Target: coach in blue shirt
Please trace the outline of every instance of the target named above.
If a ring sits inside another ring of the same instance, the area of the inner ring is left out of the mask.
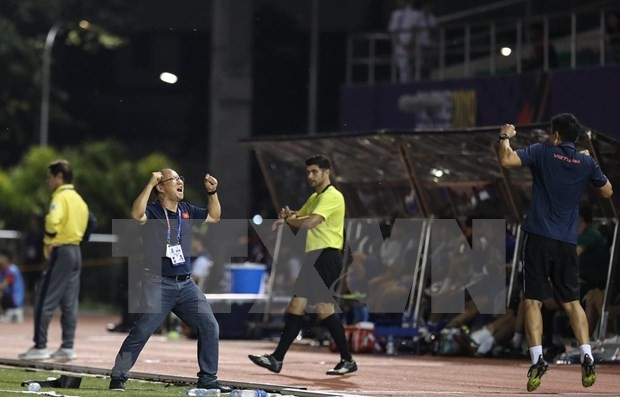
[[[532,364],[528,373],[527,391],[533,391],[540,385],[542,376],[549,368],[542,355],[542,322],[541,309],[543,300],[557,296],[567,314],[579,345],[582,367],[582,386],[588,387],[594,384],[596,378],[589,337],[588,325],[585,313],[579,301],[580,296],[579,271],[576,250],[579,216],[579,204],[584,192],[589,186],[593,186],[601,197],[608,198],[613,194],[612,186],[594,159],[587,154],[577,151],[575,142],[585,134],[585,129],[572,114],[565,113],[553,117],[551,121],[551,135],[548,143],[538,143],[521,150],[513,151],[508,140],[516,135],[514,125],[508,124],[501,127],[499,153],[502,166],[508,168],[527,166],[531,169],[533,179],[532,202],[522,227],[526,234],[523,249],[523,287],[525,314],[525,328]]]
[[[191,278],[190,256],[191,250],[191,220],[213,223],[220,221],[221,208],[217,193],[218,182],[212,175],[206,174],[204,178],[204,184],[208,197],[207,208],[198,207],[182,201],[184,197],[184,179],[171,169],[164,169],[158,172],[153,172],[149,181],[132,206],[132,218],[143,225],[143,236],[145,275],[142,284],[141,311],[118,353],[111,373],[110,390],[124,391],[129,372],[149,338],[168,315],[173,312],[192,329],[193,333],[198,336],[198,388],[219,389],[223,392],[230,392],[231,389],[220,385],[217,380],[218,358],[219,327],[206,297]],[[155,201],[147,203],[152,191],[158,196]]]

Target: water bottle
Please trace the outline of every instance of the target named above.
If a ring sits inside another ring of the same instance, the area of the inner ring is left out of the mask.
[[[394,339],[392,335],[389,335],[387,339],[386,349],[386,353],[389,355],[394,355],[395,353],[395,348]]]
[[[266,391],[262,390],[247,390],[235,389],[230,392],[230,397],[269,397]]]
[[[219,389],[213,389],[197,388],[193,388],[185,391],[187,396],[208,397],[220,397],[221,393]]]
[[[40,391],[41,387],[39,383],[34,382],[29,384],[28,385],[28,391],[35,392],[36,392]]]

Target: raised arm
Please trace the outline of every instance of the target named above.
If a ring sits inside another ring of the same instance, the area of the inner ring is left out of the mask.
[[[204,178],[204,184],[207,191],[208,197],[208,202],[207,207],[208,213],[207,217],[203,223],[216,223],[220,221],[221,215],[221,207],[217,193],[218,180],[210,174],[206,174]]]
[[[147,184],[143,190],[135,200],[132,206],[131,214],[132,218],[142,224],[146,222],[147,218],[145,213],[149,198],[152,191],[154,187],[158,184],[162,177],[162,172],[153,172],[150,179]]]
[[[521,167],[522,163],[520,158],[515,151],[511,148],[509,140],[516,135],[516,131],[514,125],[510,124],[506,124],[501,127],[500,131],[499,152],[499,159],[502,167],[507,168],[514,168]]]

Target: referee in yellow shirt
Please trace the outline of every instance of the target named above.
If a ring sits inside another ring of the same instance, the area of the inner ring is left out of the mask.
[[[80,278],[82,263],[80,244],[87,228],[89,211],[86,203],[76,191],[72,183],[73,175],[71,165],[65,160],[57,160],[48,165],[47,185],[52,193],[51,203],[45,221],[44,251],[46,258],[46,265],[37,289],[34,310],[34,346],[27,351],[19,355],[19,359],[30,360],[54,359],[61,360],[71,360],[77,357],[73,346],[77,321]],[[47,341],[48,327],[55,310],[60,305],[61,310],[62,344],[58,350],[50,355],[47,349]]]
[[[280,210],[279,219],[274,224],[274,228],[285,223],[296,229],[303,228],[308,229],[306,244],[306,258],[298,276],[294,289],[294,295],[287,308],[284,327],[276,350],[271,355],[249,355],[250,360],[257,365],[277,373],[281,371],[284,356],[301,329],[305,311],[308,304],[316,304],[317,315],[329,331],[340,352],[341,360],[334,369],[327,371],[327,375],[343,375],[357,371],[357,366],[351,355],[341,320],[335,313],[333,293],[343,268],[342,254],[344,231],[345,202],[342,194],[330,183],[331,164],[327,158],[321,155],[316,155],[305,160],[308,183],[315,191],[299,211],[291,211],[288,206]]]

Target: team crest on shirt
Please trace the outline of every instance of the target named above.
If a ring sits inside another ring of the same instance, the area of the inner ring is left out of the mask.
[[[58,208],[57,204],[54,203],[50,205],[50,211],[53,211],[57,209]]]
[[[188,212],[182,212],[182,218],[185,219],[189,219],[190,217]]]

